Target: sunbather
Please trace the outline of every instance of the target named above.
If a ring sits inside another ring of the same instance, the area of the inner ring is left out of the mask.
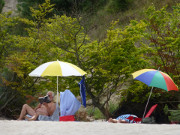
[[[108,122],[115,123],[142,123],[140,122],[147,123],[154,123],[155,122],[153,118],[151,119],[149,119],[149,118],[152,113],[156,108],[158,104],[156,104],[152,106],[146,115],[142,120],[142,118],[138,118],[136,115],[128,114],[121,115],[115,119],[109,118]]]
[[[54,94],[52,91],[48,91],[50,92],[47,92],[47,96],[48,96],[50,101],[49,103],[43,102],[44,103],[39,103],[37,107],[34,109],[28,105],[26,104],[23,105],[20,115],[18,119],[19,120],[23,120],[25,118],[29,120],[35,120],[37,119],[39,115],[51,116],[54,112],[56,108],[56,104],[53,102]],[[29,115],[33,117],[30,118],[25,115],[29,114]]]
[[[108,122],[115,123],[135,123],[137,122],[133,120],[136,118],[139,118],[135,115],[131,114],[123,114],[125,115],[121,115],[115,119],[109,118]],[[131,120],[127,118],[131,117],[134,119]]]

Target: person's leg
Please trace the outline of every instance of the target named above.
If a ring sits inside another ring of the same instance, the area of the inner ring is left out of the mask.
[[[35,113],[35,115],[34,115],[30,118],[26,116],[24,117],[29,121],[33,121],[37,120],[37,119],[39,115],[40,114]]]
[[[23,120],[25,115],[28,114],[32,116],[36,114],[35,113],[34,109],[29,106],[30,105],[24,104],[23,106],[19,117],[18,120]]]
[[[31,121],[33,121],[37,120],[37,119],[39,115],[39,114],[36,113],[31,119]]]
[[[120,119],[119,119],[117,123],[129,123],[127,121]]]
[[[119,122],[115,119],[109,118],[108,122],[115,123]]]

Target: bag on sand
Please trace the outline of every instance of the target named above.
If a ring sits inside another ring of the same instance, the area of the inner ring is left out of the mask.
[[[154,124],[155,122],[155,121],[154,117],[146,117],[148,118],[143,118],[141,122],[141,123],[150,124]]]

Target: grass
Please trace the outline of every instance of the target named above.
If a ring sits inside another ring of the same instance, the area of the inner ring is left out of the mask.
[[[104,115],[103,115],[99,109],[95,107],[96,108],[92,107],[89,107],[87,110],[87,114],[97,120],[98,119],[105,119]]]
[[[119,105],[119,103],[116,103],[110,102],[109,109],[109,111],[111,114],[118,109]]]
[[[98,108],[94,107],[90,107],[87,109],[87,113],[89,117],[90,116],[94,118],[96,120],[101,119],[105,119],[105,117]],[[119,104],[118,103],[110,102],[109,107],[109,112],[112,113],[118,108]]]

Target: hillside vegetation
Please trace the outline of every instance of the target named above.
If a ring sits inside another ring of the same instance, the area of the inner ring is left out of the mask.
[[[0,13],[2,11],[2,7],[3,9],[5,2],[4,4],[4,0],[0,0]]]
[[[144,13],[148,7],[154,5],[157,10],[160,9],[165,6],[171,11],[173,6],[180,2],[180,0],[165,0],[161,1],[157,0],[51,0],[51,4],[55,4],[52,16],[54,13],[60,15],[66,14],[67,16],[76,17],[82,17],[82,22],[83,26],[87,29],[88,33],[88,35],[95,39],[100,38],[98,39],[103,39],[105,35],[106,31],[110,25],[111,22],[114,21],[119,20],[119,26],[122,27],[126,26],[130,21],[135,19],[139,20],[144,18]],[[42,4],[45,0],[18,0],[19,2],[19,10],[24,17],[32,18],[31,16],[30,7],[34,7],[34,8],[38,7],[38,4]]]
[[[37,105],[33,100],[44,94],[49,90],[56,92],[56,77],[33,78],[28,75],[34,69],[45,62],[58,60],[73,63],[87,72],[86,79],[86,85],[87,99],[92,99],[92,105],[97,108],[105,118],[107,118],[124,113],[133,113],[141,117],[151,88],[139,81],[134,81],[131,74],[139,69],[150,68],[158,69],[169,74],[177,85],[180,86],[180,43],[179,29],[180,23],[180,8],[179,1],[165,1],[158,4],[158,0],[145,1],[121,0],[81,0],[77,1],[67,0],[41,0],[37,2],[36,0],[19,0],[18,10],[20,15],[11,17],[9,12],[0,14],[0,109],[0,115],[2,114],[11,117],[16,118],[20,111],[22,104],[27,103],[33,106]],[[157,103],[159,104],[155,117],[162,119],[158,121],[164,122],[164,117],[169,118],[162,112],[166,103],[170,109],[176,109],[179,102],[179,92],[175,91],[166,92],[155,87],[150,101],[150,105]],[[69,89],[77,96],[79,95],[79,88],[78,83],[82,77],[59,77],[60,92]],[[118,98],[114,99],[117,94]]]

